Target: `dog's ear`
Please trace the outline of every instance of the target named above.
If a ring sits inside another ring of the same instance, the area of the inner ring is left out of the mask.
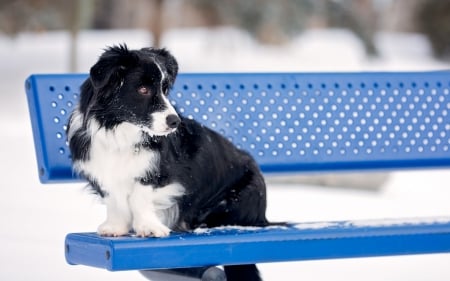
[[[165,49],[160,49],[156,51],[158,61],[162,63],[165,67],[168,75],[169,89],[172,88],[173,85],[175,81],[176,77],[178,73],[178,64],[176,60],[172,54],[171,56],[171,53]]]
[[[112,84],[120,83],[122,79],[123,74],[127,68],[136,62],[136,55],[128,50],[127,46],[124,44],[117,46],[113,46],[105,50],[105,51],[100,57],[98,61],[90,70],[90,77],[92,84],[94,88],[99,89],[104,87],[111,82],[113,82]],[[118,85],[110,85],[115,87]]]

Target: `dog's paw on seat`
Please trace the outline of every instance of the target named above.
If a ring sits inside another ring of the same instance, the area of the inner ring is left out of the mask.
[[[127,225],[108,221],[106,221],[98,227],[97,232],[99,235],[104,236],[117,237],[127,235],[129,234],[129,228]]]
[[[168,227],[161,223],[151,223],[142,221],[140,222],[136,222],[133,224],[133,228],[136,234],[136,236],[141,237],[164,237],[169,236],[169,235],[171,231]]]

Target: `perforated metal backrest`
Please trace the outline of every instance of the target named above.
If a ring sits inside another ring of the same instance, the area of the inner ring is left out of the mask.
[[[75,174],[73,173],[68,145],[65,132],[67,127],[67,121],[79,98],[79,89],[84,80],[88,77],[86,74],[51,74],[47,75],[31,75],[25,82],[25,84],[33,133],[39,176],[42,183],[52,182],[71,181],[76,180]]]
[[[351,169],[406,168],[450,165],[450,72],[446,71],[407,73],[318,73],[228,74],[179,74],[171,96],[172,102],[181,114],[194,119],[219,132],[234,142],[237,146],[250,152],[256,159],[264,172],[342,170]],[[72,179],[72,172],[64,131],[67,118],[78,98],[80,85],[87,75],[33,75],[26,81],[41,179],[45,182]]]

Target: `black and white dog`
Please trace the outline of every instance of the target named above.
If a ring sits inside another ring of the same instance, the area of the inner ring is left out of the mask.
[[[238,149],[222,136],[192,120],[186,119],[179,115],[169,101],[168,95],[178,73],[178,66],[174,57],[167,50],[147,48],[139,50],[130,50],[124,45],[108,48],[90,70],[90,76],[81,87],[80,102],[70,117],[67,134],[75,170],[87,179],[94,190],[102,197],[107,208],[107,219],[98,228],[98,234],[106,236],[121,236],[133,231],[139,236],[163,237],[169,235],[170,231],[187,231],[200,227],[213,227],[225,225],[264,226],[269,224],[266,218],[266,191],[263,177],[256,163],[248,153]],[[260,280],[258,272],[254,265],[224,267],[229,280]]]

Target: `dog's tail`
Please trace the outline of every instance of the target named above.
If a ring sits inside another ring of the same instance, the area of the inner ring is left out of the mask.
[[[224,270],[227,278],[227,281],[262,281],[258,270],[255,264],[250,264],[248,265],[242,265],[224,266]]]

